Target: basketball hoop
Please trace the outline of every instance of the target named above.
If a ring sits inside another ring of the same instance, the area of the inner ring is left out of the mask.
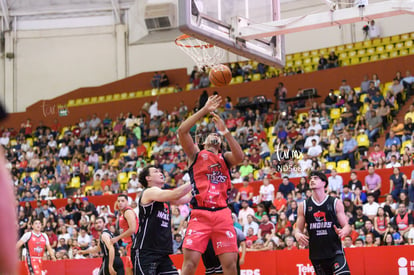
[[[176,38],[175,43],[179,48],[192,58],[198,67],[199,71],[206,67],[212,68],[219,64],[224,57],[225,53],[223,49],[216,46],[212,44],[202,41],[188,35],[184,34]]]

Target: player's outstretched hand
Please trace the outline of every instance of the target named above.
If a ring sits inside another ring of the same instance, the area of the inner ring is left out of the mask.
[[[228,129],[227,128],[224,122],[220,117],[220,116],[213,112],[210,112],[210,114],[211,114],[213,118],[212,119],[215,124],[216,127],[218,131],[224,132]]]
[[[337,234],[339,237],[341,239],[347,236],[349,234],[342,229],[343,228],[337,228],[334,224],[334,229]]]
[[[109,271],[110,275],[116,275],[117,273],[111,265],[109,268]]]
[[[207,101],[204,107],[208,112],[212,112],[216,110],[220,105],[222,101],[222,98],[220,96],[216,95],[212,96],[210,96]]]
[[[111,243],[114,244],[118,242],[119,240],[118,235],[117,237],[111,238]]]
[[[304,234],[303,234],[299,232],[298,231],[295,235],[295,237],[298,243],[303,246],[305,247],[308,246],[309,241],[309,237]]]

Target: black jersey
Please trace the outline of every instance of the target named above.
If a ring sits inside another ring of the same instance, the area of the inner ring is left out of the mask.
[[[114,236],[111,231],[107,230],[109,229],[104,229],[101,234],[101,237],[99,238],[100,246],[104,258],[107,257],[109,257],[109,251],[104,242],[102,239],[102,234],[106,233],[111,236],[109,237],[112,239]],[[118,243],[114,243],[116,244],[113,244],[114,248],[114,256],[120,256],[119,251],[119,247]]]
[[[334,225],[338,228],[340,227],[336,214],[336,207],[337,199],[330,196],[327,196],[325,200],[319,204],[314,201],[311,197],[304,201],[304,215],[307,226],[307,230],[309,234],[309,258],[312,260],[318,260],[331,258],[338,254],[343,254],[343,251],[341,241],[339,237],[335,232]]]
[[[152,203],[143,206],[141,203],[142,194],[146,191],[144,189],[139,200],[139,230],[135,239],[132,249],[154,253],[162,255],[166,255],[173,254],[172,244],[171,217],[169,203],[153,201]]]

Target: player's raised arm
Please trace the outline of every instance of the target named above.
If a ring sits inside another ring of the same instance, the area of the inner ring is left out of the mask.
[[[194,161],[195,156],[200,149],[195,145],[193,140],[190,134],[190,129],[201,119],[205,116],[217,109],[220,105],[222,100],[220,96],[215,95],[209,97],[204,107],[194,114],[188,118],[182,123],[178,129],[177,133],[178,133],[179,140],[184,151],[188,157],[190,162]]]
[[[115,256],[115,252],[113,244],[111,243],[111,239],[110,235],[105,232],[103,232],[101,238],[108,250],[109,258],[109,263],[108,265],[110,274],[112,275],[117,274],[113,267]]]
[[[214,122],[217,129],[222,136],[226,139],[228,143],[230,148],[230,152],[226,152],[224,156],[231,166],[233,166],[237,165],[243,161],[244,155],[243,151],[239,144],[231,134],[229,130],[227,128],[224,122],[216,113],[212,112],[211,111],[211,115],[213,116],[213,122]]]
[[[165,202],[167,201],[171,202],[179,200],[182,197],[186,195],[190,192],[192,188],[190,184],[191,183],[187,183],[182,185],[181,186],[171,190],[164,190],[158,187],[152,187],[145,190],[142,195],[142,203],[145,204],[149,203],[153,201]]]

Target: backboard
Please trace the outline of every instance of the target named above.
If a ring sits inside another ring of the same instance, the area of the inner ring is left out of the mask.
[[[279,68],[284,67],[285,60],[284,35],[280,35],[253,39],[240,39],[238,29],[253,24],[257,24],[279,20],[280,14],[280,5],[279,0],[179,0],[179,27],[182,32],[204,41],[222,48],[235,54],[272,66]]]

